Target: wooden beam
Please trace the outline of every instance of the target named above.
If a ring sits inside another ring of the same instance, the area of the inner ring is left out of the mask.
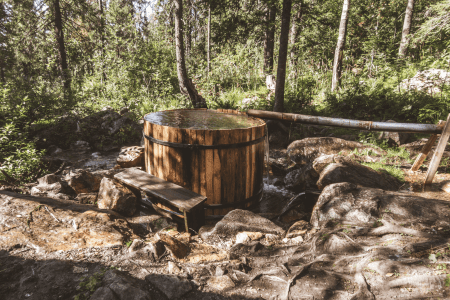
[[[436,141],[438,136],[438,134],[432,134],[425,145],[423,147],[420,154],[419,154],[410,170],[412,172],[414,172],[418,170],[423,163]],[[438,124],[438,126],[440,126],[444,127],[444,121],[440,120]]]
[[[424,186],[424,188],[431,185],[432,182],[438,168],[441,159],[449,138],[450,136],[450,115],[449,113],[447,120],[447,121],[443,130],[437,147],[435,151],[429,166]]]

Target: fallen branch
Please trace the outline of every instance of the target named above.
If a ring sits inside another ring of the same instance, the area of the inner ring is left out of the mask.
[[[55,222],[60,222],[54,215],[54,213],[53,215],[47,207],[46,205],[44,208],[48,211],[47,212],[57,221]]]
[[[27,227],[30,228],[30,223],[33,221],[32,214],[35,210],[36,211],[40,209],[42,205],[39,205],[37,206],[30,212],[28,217],[27,220]]]

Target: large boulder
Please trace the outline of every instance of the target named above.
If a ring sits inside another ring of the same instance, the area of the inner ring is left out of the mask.
[[[315,227],[323,227],[330,221],[335,222],[344,221],[347,223],[368,227],[372,227],[375,222],[384,216],[395,221],[397,224],[422,224],[425,226],[435,226],[450,227],[448,219],[449,213],[448,206],[448,202],[440,200],[429,199],[402,193],[364,187],[359,187],[352,183],[344,182],[329,185],[323,190],[313,210],[310,223]]]
[[[342,182],[349,182],[357,185],[388,190],[397,190],[401,185],[400,181],[386,172],[376,171],[370,168],[355,162],[342,160],[341,163],[333,163],[328,165],[321,173],[319,179],[316,184],[320,190],[330,184]]]
[[[101,182],[98,197],[98,207],[102,209],[110,209],[118,212],[126,216],[132,216],[136,210],[136,204],[138,200],[136,195],[128,188],[116,180],[104,177]]]
[[[374,153],[380,155],[384,153],[384,151],[380,149],[366,146],[358,142],[350,141],[332,137],[317,137],[315,138],[307,138],[295,141],[290,144],[287,149],[290,160],[298,164],[304,164],[311,163],[320,156],[334,154],[345,155],[357,149],[359,151],[366,149],[370,150]]]
[[[224,216],[222,220],[217,223],[212,229],[207,228],[206,226],[201,228],[199,232],[202,239],[214,241],[217,240],[233,240],[239,232],[259,232],[269,234],[283,235],[284,230],[271,221],[256,214],[250,211],[238,209],[235,209]]]
[[[100,188],[100,184],[103,178],[108,178],[113,179],[115,174],[116,174],[122,171],[113,169],[109,170],[101,170],[93,172],[90,172],[86,170],[80,169],[73,172],[68,173],[65,177],[65,179],[70,187],[74,190],[76,194],[87,193],[97,193]]]
[[[144,147],[136,146],[132,146],[134,147],[123,147],[117,159],[117,163],[121,166],[119,167],[125,168],[138,167],[145,168],[145,156]]]

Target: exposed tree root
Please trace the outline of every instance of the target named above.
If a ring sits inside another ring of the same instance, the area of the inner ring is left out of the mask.
[[[383,219],[379,220],[383,223],[383,226],[373,229],[368,232],[369,235],[380,236],[388,234],[403,234],[410,235],[418,237],[429,238],[435,237],[436,236],[430,234],[418,231],[413,229],[407,228],[401,226],[395,225]]]

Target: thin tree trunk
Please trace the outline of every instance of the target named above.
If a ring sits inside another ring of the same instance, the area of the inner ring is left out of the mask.
[[[340,86],[341,80],[343,53],[345,46],[348,18],[348,14],[350,6],[350,0],[344,0],[343,7],[339,29],[339,34],[337,44],[335,51],[333,67],[332,86],[331,90],[333,91]]]
[[[4,66],[4,60],[2,56],[0,59],[0,78],[2,83],[3,83],[7,82],[5,81]]]
[[[398,53],[399,57],[404,57],[406,54],[408,42],[408,36],[410,32],[414,7],[414,0],[408,0],[407,7],[405,13],[405,17],[403,26],[402,35],[401,41]]]
[[[56,39],[58,44],[59,58],[59,66],[64,87],[65,98],[71,95],[70,89],[71,81],[69,72],[68,67],[66,54],[62,24],[61,10],[60,9],[59,0],[53,0],[54,9],[55,17],[55,27]]]
[[[297,51],[296,43],[300,34],[300,27],[299,25],[301,21],[302,17],[302,2],[299,3],[294,6],[294,12],[296,9],[296,13],[293,17],[290,36],[290,40],[291,48],[290,57],[292,65],[295,65],[295,54]]]
[[[266,28],[264,46],[264,69],[267,74],[272,73],[273,69],[274,44],[275,25],[276,11],[276,7],[274,3],[270,3],[268,9],[266,16]]]
[[[192,6],[191,0],[187,0],[188,12],[188,17],[186,21],[187,26],[186,35],[186,57],[189,57],[191,52],[192,36],[191,30],[192,30],[191,24],[192,14],[192,9],[191,4]]]
[[[289,34],[292,0],[283,0],[282,20],[280,32],[280,43],[278,61],[277,76],[275,92],[275,99],[274,112],[284,112],[284,92],[285,88],[286,66],[287,56],[288,50]]]
[[[204,98],[198,94],[192,82],[188,77],[185,63],[184,50],[183,36],[182,15],[183,8],[182,4],[182,0],[175,0],[175,11],[174,15],[175,27],[175,39],[176,49],[177,71],[179,85],[181,93],[189,95],[190,100],[195,108],[206,108],[206,102]]]
[[[103,83],[106,79],[106,75],[104,69],[104,24],[103,11],[103,7],[102,0],[98,0],[99,9],[100,15],[100,28],[101,48],[101,81],[102,85]]]
[[[211,44],[210,46],[211,34],[211,9],[209,4],[208,13],[208,17],[207,34],[207,73],[211,72],[210,71],[210,51]]]

